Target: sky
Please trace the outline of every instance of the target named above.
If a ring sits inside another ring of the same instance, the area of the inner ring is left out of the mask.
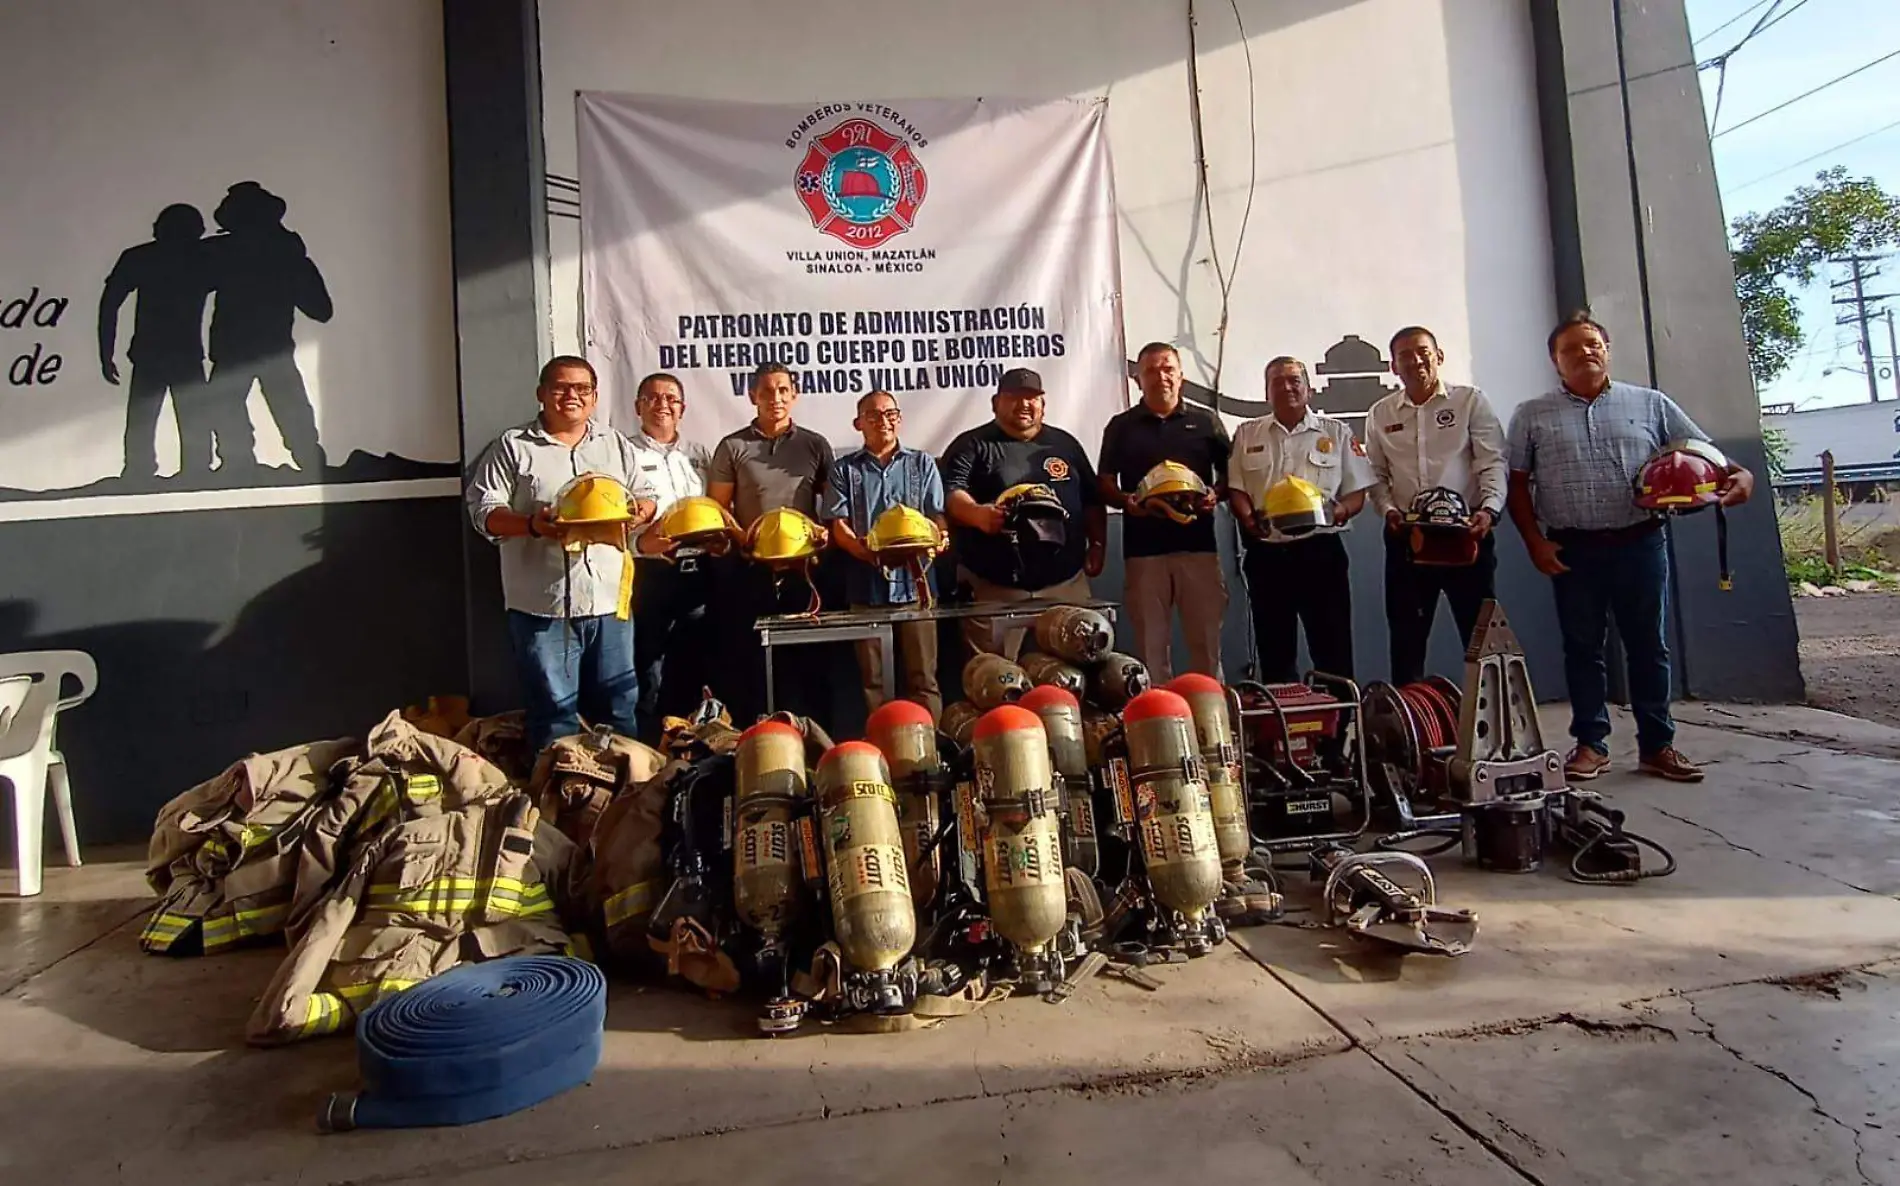
[[[1827,81],[1900,48],[1900,0],[1780,0],[1776,21],[1731,57],[1712,146],[1726,217],[1770,210],[1822,169],[1843,164],[1852,176],[1872,178],[1890,192],[1900,193],[1900,57],[1893,58],[1732,133],[1725,130]],[[1867,381],[1860,367],[1857,330],[1832,324],[1836,313],[1824,279],[1802,295],[1806,343],[1783,376],[1760,392],[1762,403],[1819,407],[1867,400]],[[1686,0],[1697,60],[1704,61],[1730,50],[1771,7],[1776,0]],[[1884,323],[1875,323],[1873,345],[1882,400],[1897,396]],[[1874,291],[1900,293],[1900,255],[1889,259]],[[1705,114],[1715,114],[1719,70],[1701,71]],[[1827,279],[1841,279],[1845,269],[1831,269]],[[1717,28],[1746,10],[1748,14],[1726,28]],[[1870,133],[1875,134],[1845,147],[1833,147]],[[1887,302],[1900,318],[1900,300]]]

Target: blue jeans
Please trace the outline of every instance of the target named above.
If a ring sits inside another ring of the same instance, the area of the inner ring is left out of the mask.
[[[579,733],[583,715],[591,725],[609,725],[620,734],[635,736],[638,683],[635,661],[633,622],[608,615],[574,618],[549,618],[510,610],[507,619],[525,699],[527,740],[537,754],[555,739]]]
[[[1562,633],[1568,691],[1572,706],[1571,733],[1578,743],[1607,754],[1611,725],[1608,713],[1607,628],[1612,614],[1626,652],[1630,701],[1637,724],[1639,752],[1647,757],[1673,745],[1675,727],[1670,715],[1671,673],[1665,630],[1666,593],[1669,571],[1664,532],[1654,529],[1634,537],[1611,539],[1555,533],[1551,537],[1562,545],[1559,558],[1571,570],[1553,578],[1556,608]]]

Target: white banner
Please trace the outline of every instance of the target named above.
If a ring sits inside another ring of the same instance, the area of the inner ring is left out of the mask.
[[[851,425],[858,396],[879,388],[894,393],[905,410],[904,442],[939,454],[957,433],[991,419],[989,399],[1002,372],[1021,366],[1038,371],[1047,391],[1046,421],[1073,433],[1093,452],[1106,419],[1126,406],[1116,229],[1104,99],[1024,103],[992,99],[756,105],[587,93],[578,96],[584,334],[612,424],[633,430],[635,385],[644,374],[665,370],[681,377],[689,398],[685,434],[709,445],[752,420],[746,380],[759,362],[784,361],[800,380],[795,420],[823,432],[842,450],[862,443]]]

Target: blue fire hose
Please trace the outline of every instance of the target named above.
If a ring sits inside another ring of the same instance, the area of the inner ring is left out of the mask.
[[[467,1124],[517,1112],[586,1082],[601,1058],[607,984],[601,969],[582,960],[560,956],[524,956],[461,966],[377,1002],[361,1017],[356,1031],[363,1091],[332,1094],[317,1122],[320,1132]]]

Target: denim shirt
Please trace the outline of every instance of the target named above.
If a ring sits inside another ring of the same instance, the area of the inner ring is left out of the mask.
[[[862,448],[834,461],[820,516],[827,522],[843,519],[861,539],[868,534],[877,517],[895,505],[906,505],[936,519],[944,514],[944,489],[939,469],[930,454],[900,446],[887,464]],[[909,571],[886,572],[853,559],[847,568],[847,591],[852,605],[877,606],[915,603],[919,592]]]

